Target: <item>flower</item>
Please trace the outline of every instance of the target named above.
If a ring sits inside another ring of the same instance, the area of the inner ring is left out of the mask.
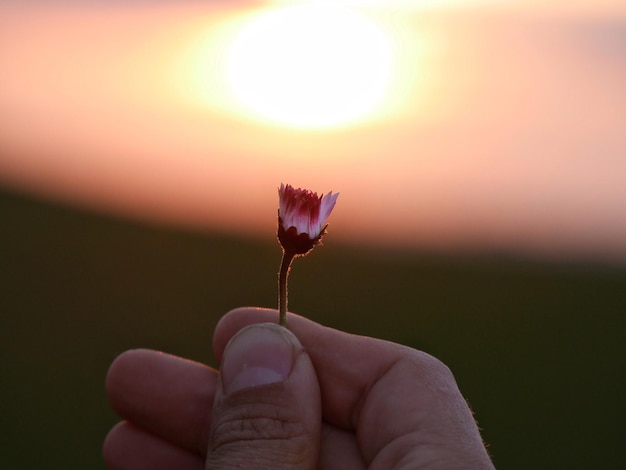
[[[305,255],[315,246],[320,243],[322,237],[326,232],[327,220],[334,207],[339,194],[330,192],[326,195],[320,196],[309,190],[299,188],[295,189],[290,185],[281,184],[279,191],[279,205],[278,216],[279,220],[278,235],[280,243],[285,251],[297,255]]]
[[[305,255],[319,243],[326,232],[327,220],[335,205],[339,194],[330,193],[320,196],[311,191],[299,188],[295,189],[290,185],[281,184],[279,191],[278,230],[278,238],[283,250],[283,254],[279,271],[279,324],[286,327],[287,315],[287,286],[291,263],[295,257]]]

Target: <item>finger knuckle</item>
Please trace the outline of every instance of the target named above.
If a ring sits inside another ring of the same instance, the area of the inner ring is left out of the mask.
[[[210,441],[211,452],[214,456],[238,453],[240,458],[250,461],[256,461],[256,466],[251,468],[264,468],[259,459],[272,461],[274,452],[281,461],[290,460],[295,469],[298,465],[307,455],[311,447],[311,437],[299,419],[288,408],[279,404],[265,403],[252,406],[244,404],[230,408],[219,416],[213,423]]]
[[[250,408],[246,407],[239,407],[225,413],[215,425],[213,435],[222,443],[234,441],[273,440],[290,439],[299,436],[302,432],[301,425],[287,413],[274,406],[268,405],[267,406]]]
[[[440,393],[457,393],[457,387],[456,380],[450,368],[440,360],[435,357],[423,352],[419,352],[406,359],[410,366],[415,372],[417,377],[420,377],[424,384]]]

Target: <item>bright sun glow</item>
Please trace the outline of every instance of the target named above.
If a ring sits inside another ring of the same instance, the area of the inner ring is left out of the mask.
[[[275,9],[258,14],[243,26],[229,50],[228,65],[228,82],[236,99],[258,118],[282,125],[303,128],[325,128],[345,125],[368,118],[385,97],[389,83],[391,63],[391,43],[376,24],[358,13],[342,8],[329,5],[300,5]]]

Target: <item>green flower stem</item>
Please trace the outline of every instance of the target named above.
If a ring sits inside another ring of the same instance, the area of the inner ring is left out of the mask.
[[[287,301],[288,295],[287,282],[291,264],[295,256],[294,252],[283,251],[283,256],[281,262],[279,273],[279,325],[286,327],[287,317]]]

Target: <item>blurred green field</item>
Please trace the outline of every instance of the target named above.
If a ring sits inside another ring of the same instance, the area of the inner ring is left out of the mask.
[[[321,323],[355,333],[381,337],[428,351],[448,363],[477,415],[498,469],[618,469],[624,464],[626,302],[626,266],[526,261],[500,258],[376,252],[337,246],[330,233],[325,246],[297,263],[290,280],[290,309]],[[107,367],[116,355],[129,348],[142,347],[159,349],[214,365],[210,333],[221,315],[233,307],[245,305],[275,306],[276,300],[276,274],[281,251],[275,242],[248,240],[147,225],[50,204],[0,190],[0,469],[102,469],[100,447],[107,430],[116,420],[106,401],[103,384]]]

